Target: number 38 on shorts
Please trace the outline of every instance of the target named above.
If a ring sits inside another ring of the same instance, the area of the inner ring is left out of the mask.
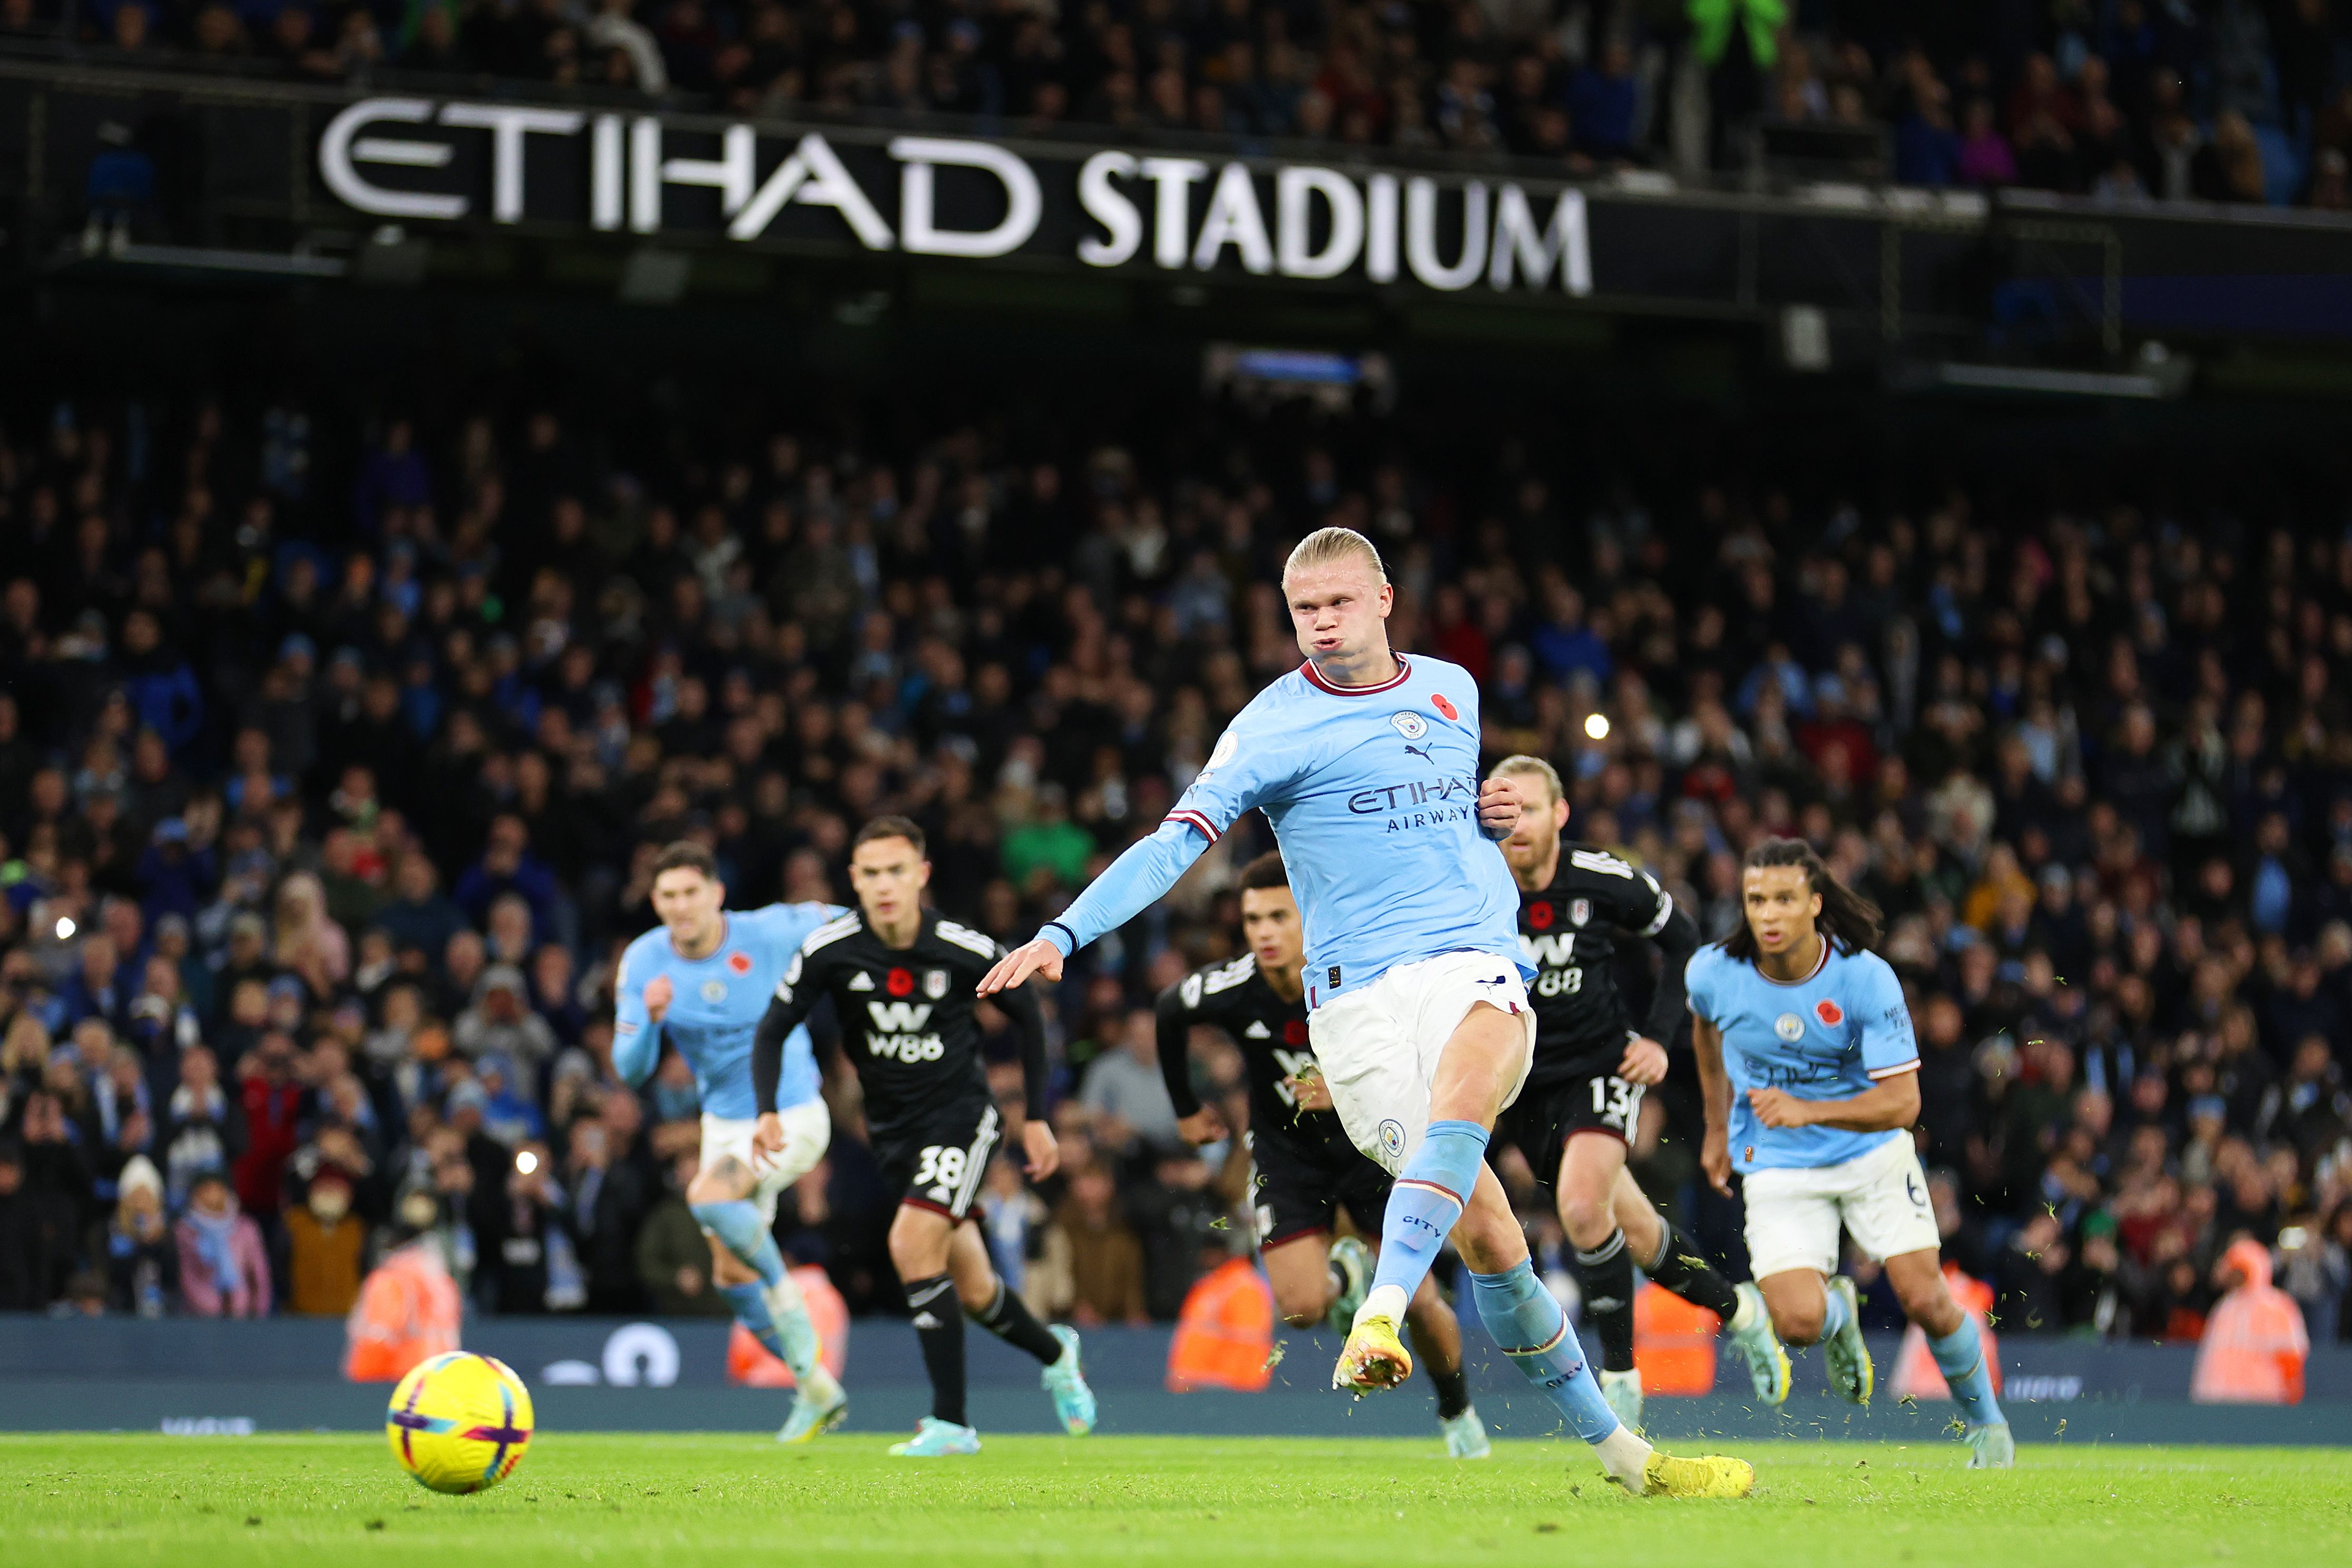
[[[913,1188],[928,1190],[929,1195],[942,1201],[962,1185],[969,1156],[966,1148],[950,1145],[930,1145],[919,1150],[917,1168],[911,1184]]]

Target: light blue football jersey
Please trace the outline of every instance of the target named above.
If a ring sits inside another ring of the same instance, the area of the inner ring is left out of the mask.
[[[1398,656],[1400,674],[1377,687],[1330,686],[1309,663],[1269,684],[1236,716],[1170,816],[1214,842],[1249,808],[1263,809],[1274,828],[1303,920],[1310,1005],[1360,989],[1393,966],[1458,952],[1490,953],[1533,978],[1516,931],[1519,897],[1497,844],[1485,836],[1477,821],[1481,751],[1478,688],[1466,669],[1433,658]]]
[[[1848,1162],[1907,1133],[1897,1129],[1866,1133],[1821,1126],[1769,1130],[1759,1121],[1746,1097],[1751,1088],[1778,1088],[1808,1100],[1847,1100],[1866,1091],[1875,1081],[1916,1068],[1919,1060],[1912,1024],[1899,980],[1885,961],[1869,951],[1841,954],[1824,941],[1823,960],[1809,978],[1791,984],[1775,983],[1750,963],[1730,957],[1718,943],[1703,946],[1689,959],[1686,974],[1690,1010],[1722,1031],[1724,1059],[1733,1091],[1729,1125],[1730,1152],[1736,1169],[1819,1168]]]
[[[703,1112],[722,1118],[746,1120],[757,1114],[750,1066],[754,1035],[786,967],[810,931],[847,911],[838,906],[807,902],[724,912],[726,928],[717,947],[702,961],[679,956],[666,927],[657,926],[635,940],[626,949],[615,981],[614,1068],[631,1084],[642,1083],[656,1065],[665,1035],[694,1070]],[[774,1110],[787,1109],[818,1097],[820,1083],[811,1040],[804,1025],[788,1037]],[[674,997],[662,1024],[651,1021],[643,998],[646,985],[663,973],[672,980]]]

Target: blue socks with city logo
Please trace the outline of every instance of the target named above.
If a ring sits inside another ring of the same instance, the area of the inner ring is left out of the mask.
[[[1447,1237],[1461,1215],[1482,1169],[1489,1132],[1475,1121],[1433,1121],[1392,1187],[1383,1219],[1381,1244],[1364,1312],[1384,1314],[1402,1323],[1404,1308],[1434,1262]]]
[[[1622,1425],[1602,1394],[1560,1303],[1535,1275],[1530,1261],[1525,1259],[1500,1275],[1471,1275],[1475,1300],[1482,1324],[1524,1376],[1557,1405],[1574,1432],[1589,1443],[1600,1444]]]

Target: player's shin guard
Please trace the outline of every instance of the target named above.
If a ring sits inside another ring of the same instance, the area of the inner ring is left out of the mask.
[[[1405,1307],[1435,1260],[1449,1233],[1463,1213],[1482,1168],[1489,1132],[1475,1121],[1448,1120],[1431,1122],[1421,1143],[1392,1186],[1383,1219],[1381,1245],[1371,1289],[1359,1313],[1379,1313],[1402,1323]]]
[[[996,1298],[984,1309],[966,1309],[971,1320],[1008,1343],[1029,1353],[1049,1367],[1060,1360],[1065,1347],[1031,1311],[1023,1300],[1000,1278],[996,1282]]]
[[[2007,1421],[1993,1391],[1990,1370],[1983,1352],[1981,1336],[1975,1320],[1964,1315],[1960,1326],[1949,1334],[1927,1342],[1935,1360],[1965,1418],[1970,1426],[1999,1425]]]
[[[763,1222],[757,1206],[747,1199],[693,1205],[691,1212],[704,1233],[718,1239],[737,1259],[757,1273],[763,1286],[773,1286],[784,1274],[782,1258],[769,1226]]]
[[[959,1426],[967,1426],[963,1316],[955,1300],[952,1276],[943,1273],[906,1282],[904,1287],[925,1366],[933,1388],[932,1416]]]
[[[1656,1256],[1641,1266],[1648,1278],[1685,1300],[1714,1312],[1727,1324],[1736,1317],[1739,1304],[1735,1287],[1705,1260],[1689,1237],[1678,1235],[1671,1222],[1661,1218],[1661,1241]]]
[[[1511,1269],[1496,1275],[1472,1274],[1474,1296],[1482,1323],[1527,1380],[1554,1402],[1578,1436],[1597,1446],[1622,1427],[1601,1394],[1561,1305],[1534,1274],[1530,1262],[1524,1259]]]
[[[1602,1344],[1604,1370],[1613,1373],[1627,1372],[1634,1369],[1633,1269],[1624,1233],[1618,1228],[1598,1247],[1575,1252],[1576,1268],[1585,1293],[1585,1303]]]

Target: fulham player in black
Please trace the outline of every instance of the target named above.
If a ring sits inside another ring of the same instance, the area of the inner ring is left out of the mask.
[[[1192,1088],[1188,1040],[1193,1026],[1207,1026],[1225,1033],[1244,1059],[1253,1201],[1258,1246],[1279,1313],[1295,1328],[1326,1322],[1344,1332],[1362,1298],[1370,1275],[1370,1251],[1356,1237],[1328,1240],[1336,1211],[1342,1204],[1365,1235],[1379,1235],[1391,1178],[1354,1146],[1339,1121],[1308,1042],[1303,981],[1304,941],[1300,918],[1280,854],[1268,852],[1247,865],[1240,878],[1244,956],[1196,972],[1161,993],[1157,1001],[1158,1047],[1162,1072],[1184,1136],[1198,1145],[1226,1136],[1219,1112],[1202,1104]],[[1437,1391],[1441,1428],[1453,1458],[1482,1458],[1492,1453],[1487,1435],[1470,1401],[1461,1363],[1460,1325],[1431,1278],[1424,1278],[1407,1310],[1406,1322]]]
[[[812,931],[789,964],[757,1032],[752,1062],[756,1104],[773,1103],[784,1042],[824,995],[833,999],[843,1044],[860,1078],[874,1154],[899,1204],[887,1237],[933,1387],[933,1412],[892,1455],[920,1458],[976,1454],[981,1445],[965,1415],[964,1315],[1044,1363],[1043,1383],[1066,1429],[1076,1436],[1092,1429],[1096,1403],[1081,1374],[1077,1335],[1064,1326],[1046,1327],[996,1275],[970,1211],[1000,1135],[1000,1117],[985,1079],[974,988],[1004,952],[988,937],[923,907],[930,870],[919,826],[900,816],[866,823],[854,840],[849,871],[859,908]],[[1021,1132],[1028,1173],[1042,1179],[1058,1165],[1056,1141],[1045,1116],[1044,1029],[1036,1001],[1024,992],[995,998],[1020,1037],[1027,1112]],[[773,1114],[761,1117],[754,1132],[754,1152],[782,1151],[784,1129]]]
[[[1602,1346],[1602,1394],[1628,1427],[1639,1430],[1643,1395],[1633,1355],[1633,1268],[1675,1293],[1719,1315],[1751,1372],[1759,1397],[1775,1406],[1786,1397],[1790,1365],[1754,1285],[1734,1286],[1706,1263],[1643,1193],[1624,1166],[1644,1092],[1667,1075],[1667,1045],[1685,1013],[1685,969],[1700,939],[1696,924],[1648,873],[1595,846],[1562,839],[1570,811],[1557,771],[1540,758],[1514,754],[1492,771],[1517,783],[1526,807],[1503,852],[1521,892],[1520,941],[1538,976],[1528,989],[1538,1021],[1534,1062],[1520,1097],[1498,1120],[1493,1147],[1517,1146],[1539,1182],[1552,1189]],[[1654,944],[1664,960],[1648,1016],[1636,1022],[1617,984],[1618,944],[1630,941]]]

